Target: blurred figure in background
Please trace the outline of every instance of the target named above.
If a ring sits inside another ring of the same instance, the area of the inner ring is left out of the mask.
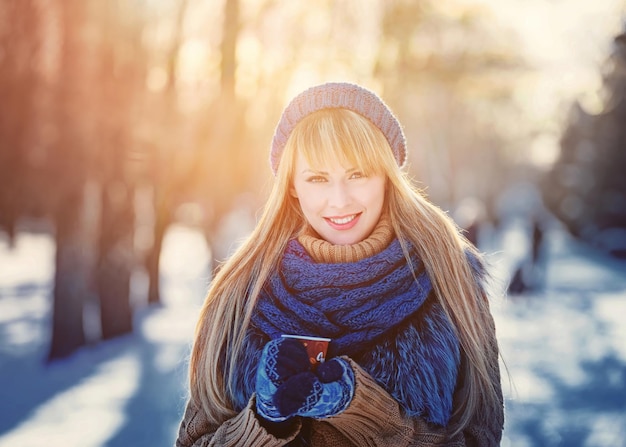
[[[474,197],[467,197],[461,200],[454,213],[454,219],[459,226],[463,229],[466,239],[474,245],[480,248],[480,234],[482,225],[485,220],[485,208],[482,202],[478,199]]]

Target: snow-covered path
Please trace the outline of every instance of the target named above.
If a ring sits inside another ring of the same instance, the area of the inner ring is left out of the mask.
[[[43,362],[48,344],[51,281],[53,270],[54,248],[49,236],[21,234],[13,251],[0,242],[0,389],[0,446],[71,446],[84,447],[109,446],[172,446],[186,396],[186,362],[198,312],[208,280],[207,269],[208,250],[200,233],[175,225],[165,238],[162,265],[163,306],[141,309],[135,314],[134,333],[107,343],[97,344],[83,349],[71,358],[46,366]],[[134,286],[140,290],[146,281],[139,275]]]
[[[626,309],[626,263],[612,259],[570,239],[559,230],[553,230],[547,237],[548,248],[545,262],[543,287],[540,292],[508,297],[505,301],[493,306],[502,354],[510,375],[510,385],[504,374],[504,388],[507,399],[506,431],[502,446],[608,446],[621,447],[626,446]]]
[[[43,363],[47,346],[54,247],[48,235],[20,234],[15,248],[10,250],[0,233],[0,434],[0,447],[56,446],[171,447],[184,404],[186,389],[186,361],[197,315],[207,283],[207,249],[197,232],[181,227],[174,227],[167,236],[163,260],[164,302],[162,307],[143,309],[136,313],[135,333],[108,343],[87,347],[69,359],[46,367]],[[543,290],[492,302],[503,357],[510,374],[510,385],[504,374],[504,388],[507,401],[507,421],[503,446],[626,446],[626,324],[626,263],[613,260],[571,240],[556,228],[548,236],[548,249]],[[519,233],[513,228],[494,242],[492,260],[502,285],[519,252]],[[137,288],[142,288],[142,277],[137,278]]]

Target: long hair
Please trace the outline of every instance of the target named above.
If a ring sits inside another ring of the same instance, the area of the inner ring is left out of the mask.
[[[454,326],[466,359],[463,373],[466,386],[460,389],[454,416],[456,432],[466,425],[481,405],[494,406],[498,401],[498,392],[490,377],[489,353],[494,349],[487,327],[492,324],[485,292],[478,284],[467,257],[467,251],[479,256],[446,213],[431,203],[398,166],[382,132],[366,119],[355,113],[344,109],[332,109],[315,112],[301,121],[293,131],[285,147],[271,192],[255,229],[217,273],[211,284],[198,321],[190,363],[191,400],[207,414],[209,421],[217,425],[236,414],[233,405],[236,363],[243,344],[257,297],[268,278],[277,268],[288,241],[306,226],[297,201],[289,194],[297,154],[301,153],[312,166],[320,166],[333,158],[349,166],[356,166],[366,174],[384,174],[387,178],[385,211],[388,215],[409,263],[409,243],[418,251],[432,280],[437,298]]]

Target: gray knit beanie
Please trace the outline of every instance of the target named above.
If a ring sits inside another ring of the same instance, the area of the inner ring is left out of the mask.
[[[382,131],[388,141],[398,165],[402,167],[406,160],[406,144],[405,137],[399,122],[385,103],[376,94],[357,85],[348,83],[327,83],[312,87],[301,93],[290,102],[283,112],[274,134],[270,156],[271,167],[275,176],[286,143],[295,126],[304,118],[312,113],[323,109],[342,108],[348,109],[361,115],[366,118]]]

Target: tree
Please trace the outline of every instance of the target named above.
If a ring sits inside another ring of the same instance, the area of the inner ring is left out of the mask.
[[[36,111],[36,94],[40,91],[41,81],[36,65],[41,52],[40,15],[38,9],[33,1],[8,0],[0,5],[0,18],[3,18],[3,25],[0,29],[0,107],[0,176],[1,180],[0,195],[0,226],[6,229],[11,242],[15,234],[18,219],[26,209],[32,210],[36,202],[35,198],[29,195],[29,170],[35,156],[32,151]]]
[[[604,88],[605,103],[602,111],[596,115],[588,113],[577,102],[572,105],[568,121],[561,139],[561,152],[559,158],[543,181],[543,193],[547,204],[554,213],[566,226],[572,234],[617,256],[626,257],[626,179],[623,174],[623,168],[626,164],[626,115],[626,32],[615,37],[613,50],[607,61],[603,84]]]
[[[55,155],[50,161],[50,177],[56,179],[52,208],[52,213],[55,229],[56,248],[52,329],[52,337],[48,358],[51,360],[66,357],[86,343],[83,321],[84,304],[91,293],[91,267],[93,255],[90,251],[91,244],[89,240],[88,227],[85,222],[85,189],[88,158],[84,150],[85,144],[81,137],[84,123],[79,117],[84,116],[83,104],[80,100],[85,92],[81,89],[85,81],[84,50],[81,32],[84,25],[85,3],[81,0],[64,0],[58,4],[61,21],[60,69],[55,86],[55,126],[57,137],[53,147]]]
[[[430,1],[414,2],[403,0],[384,2],[381,20],[381,35],[374,75],[383,85],[385,97],[402,119],[409,144],[409,159],[411,172],[428,187],[429,196],[439,205],[453,207],[468,196],[483,201],[488,208],[494,200],[494,196],[506,179],[506,155],[503,149],[507,146],[502,123],[517,113],[510,94],[515,79],[511,74],[523,69],[524,62],[513,45],[514,39],[492,39],[494,33],[506,34],[483,11],[474,6],[453,5]]]
[[[137,119],[135,111],[145,87],[145,60],[140,38],[143,27],[132,4],[116,2],[101,2],[96,4],[100,38],[95,50],[101,55],[95,79],[99,86],[94,95],[97,106],[94,132],[99,137],[90,144],[95,145],[96,174],[100,184],[101,212],[97,262],[95,273],[95,282],[100,305],[101,329],[102,338],[106,340],[132,331],[132,312],[130,300],[130,285],[132,272],[135,266],[135,256],[133,244],[134,220],[135,179],[128,168],[135,143],[133,131]]]
[[[177,4],[172,35],[166,51],[166,78],[161,100],[161,111],[151,117],[159,124],[154,128],[167,130],[159,140],[152,145],[152,150],[149,156],[150,166],[149,182],[152,189],[152,204],[154,211],[153,236],[151,246],[145,261],[148,277],[148,302],[152,304],[161,303],[159,273],[160,259],[164,236],[171,222],[176,193],[182,180],[172,168],[175,164],[176,155],[176,138],[171,137],[180,134],[178,127],[181,120],[177,105],[177,72],[180,52],[183,41],[183,26],[189,3],[188,0],[183,0]]]

